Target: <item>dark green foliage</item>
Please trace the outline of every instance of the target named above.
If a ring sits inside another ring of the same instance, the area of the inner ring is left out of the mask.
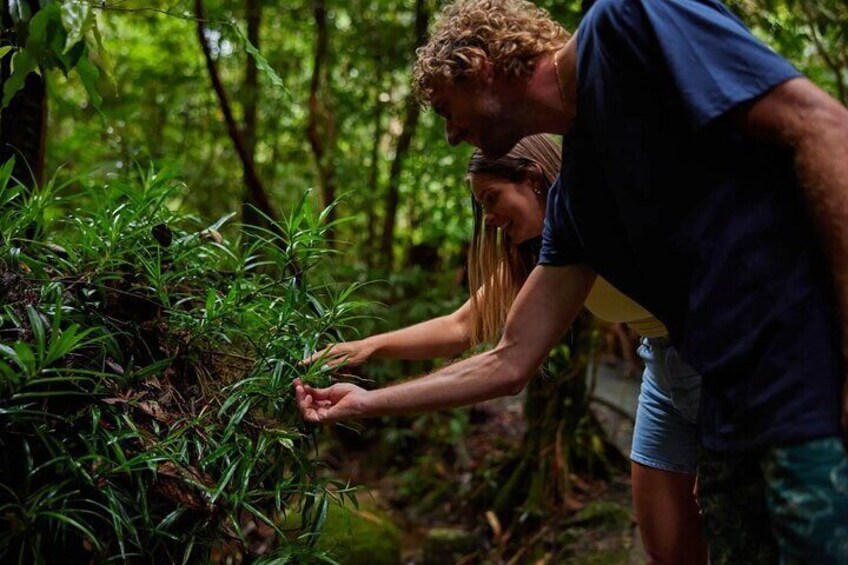
[[[99,69],[91,60],[90,55],[100,51],[100,38],[93,6],[87,2],[77,1],[58,2],[49,0],[36,3],[25,0],[11,0],[9,14],[13,29],[14,42],[0,41],[0,58],[10,53],[12,60],[10,77],[3,83],[1,107],[7,106],[16,92],[23,87],[27,74],[46,69],[59,69],[66,75],[75,68],[94,106],[99,108],[102,100],[96,86],[100,73]]]
[[[728,0],[728,5],[737,12],[754,31],[775,49],[789,60],[819,86],[825,89],[844,104],[848,103],[848,25],[848,5],[842,0]]]
[[[321,553],[312,547],[333,499],[352,498],[349,488],[320,479],[310,452],[310,439],[293,404],[291,380],[296,376],[319,383],[325,379],[316,368],[302,368],[298,361],[353,315],[352,286],[335,295],[288,278],[284,268],[294,255],[308,274],[324,250],[322,218],[301,203],[280,226],[291,245],[286,249],[270,230],[243,231],[239,241],[227,241],[220,233],[228,216],[208,227],[172,209],[185,187],[149,171],[134,181],[117,180],[63,197],[63,186],[53,182],[28,195],[10,179],[11,161],[0,172],[0,397],[0,562],[97,562],[108,558],[157,563],[202,561],[213,546],[250,555],[247,526],[267,532],[275,556],[287,561],[320,559]],[[301,529],[285,533],[280,525],[288,512],[302,513]]]

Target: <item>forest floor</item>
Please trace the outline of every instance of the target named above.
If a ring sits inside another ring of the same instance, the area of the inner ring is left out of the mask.
[[[401,561],[404,565],[491,564],[595,564],[624,565],[645,563],[633,517],[629,477],[623,469],[604,482],[572,476],[575,487],[567,508],[531,523],[505,528],[491,511],[471,513],[455,500],[469,478],[437,463],[433,469],[448,485],[449,493],[419,493],[419,499],[410,501],[408,480],[393,473],[363,472],[367,464],[353,455],[333,474],[364,486],[364,491],[358,496],[363,505],[351,512],[373,523],[389,522],[384,536],[378,533],[360,537],[397,537],[401,550]],[[625,457],[629,454],[639,381],[616,367],[602,365],[598,368],[594,391],[593,411],[612,441]],[[489,402],[475,409],[489,415],[471,424],[463,439],[461,450],[469,460],[482,460],[492,450],[519,446],[523,438],[522,398],[513,397]],[[343,565],[392,563],[394,558],[377,559],[377,550],[345,548],[345,555],[337,555]]]

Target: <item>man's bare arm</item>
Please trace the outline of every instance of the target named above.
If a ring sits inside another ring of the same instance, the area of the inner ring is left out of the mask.
[[[830,262],[834,278],[842,332],[842,355],[848,369],[848,110],[805,78],[796,78],[783,83],[750,105],[742,109],[739,117],[744,131],[762,140],[790,147],[794,150],[797,174],[816,223],[826,255]],[[848,386],[843,411],[843,428],[848,430]]]
[[[307,421],[324,423],[345,419],[411,413],[456,407],[519,392],[526,384],[549,352],[576,317],[596,277],[591,269],[581,266],[537,267],[531,274],[515,301],[508,317],[502,339],[494,349],[447,367],[431,375],[369,392],[347,383],[319,390],[296,382],[296,391],[301,412]]]

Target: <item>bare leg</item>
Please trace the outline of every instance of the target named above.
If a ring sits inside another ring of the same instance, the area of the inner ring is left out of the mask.
[[[696,476],[654,469],[632,461],[631,470],[633,499],[640,533],[647,557],[647,563],[666,564],[680,564],[707,565],[707,547],[698,508],[693,493]]]

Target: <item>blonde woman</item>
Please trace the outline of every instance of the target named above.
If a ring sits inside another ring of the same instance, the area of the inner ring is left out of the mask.
[[[525,137],[504,157],[490,160],[477,149],[468,164],[468,180],[474,196],[475,225],[469,256],[469,275],[472,294],[468,301],[454,313],[402,329],[330,346],[312,356],[307,362],[319,361],[333,367],[343,364],[360,364],[372,357],[414,359],[454,356],[479,343],[496,343],[513,300],[534,266],[542,230],[548,189],[555,180],[561,165],[560,148],[545,135]],[[634,503],[643,544],[650,560],[662,563],[706,563],[706,546],[693,490],[698,439],[696,425],[701,377],[681,361],[670,343],[664,326],[643,308],[598,277],[585,303],[590,311],[609,322],[626,322],[644,337],[638,352],[646,364],[634,432],[631,471]],[[338,398],[355,389],[354,385],[343,384],[321,390],[299,385],[299,397],[309,396],[317,406],[337,404]],[[364,417],[370,414],[356,409],[348,417]],[[435,398],[429,408],[443,408]]]

